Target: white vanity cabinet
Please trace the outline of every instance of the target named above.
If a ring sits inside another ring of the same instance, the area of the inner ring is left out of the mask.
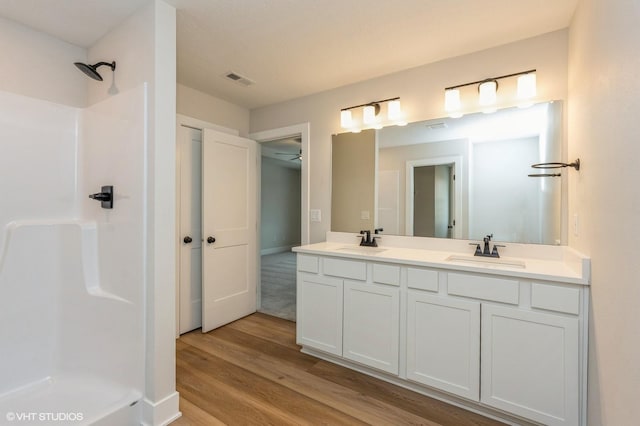
[[[501,270],[493,265],[484,269],[416,260],[423,254],[405,250],[407,261],[389,249],[386,259],[381,250],[370,256],[350,256],[324,249],[306,252],[298,249],[297,340],[305,352],[432,396],[517,424],[532,422],[548,425],[586,425],[586,399],[588,279],[569,276],[564,283],[562,276],[518,271],[514,269]]]
[[[475,401],[479,400],[480,384],[480,303],[475,301],[458,300],[409,289],[407,311],[407,379],[439,389]]]
[[[343,294],[343,281],[338,279],[325,277],[303,273],[299,273],[297,291],[297,339],[299,344],[308,346],[336,355],[342,356]]]
[[[297,337],[298,343],[330,354],[339,356],[385,372],[397,375],[399,363],[400,279],[400,266],[383,265],[337,258],[298,255],[297,324]]]
[[[580,388],[579,319],[573,316],[530,311],[489,304],[482,304],[482,379],[482,403],[549,425],[579,425],[580,399]]]
[[[297,257],[297,340],[299,344],[307,346],[332,354],[342,356],[343,294],[343,280],[319,275],[319,258],[315,256],[299,255]]]
[[[345,281],[344,288],[343,357],[395,375],[399,374],[399,324],[400,316],[399,309],[400,305],[399,298],[400,292],[398,287],[363,282]]]

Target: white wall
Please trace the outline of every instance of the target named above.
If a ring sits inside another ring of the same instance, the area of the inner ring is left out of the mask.
[[[410,122],[443,116],[444,87],[534,68],[538,70],[538,95],[540,100],[567,99],[567,31],[563,30],[479,52],[450,59],[283,103],[251,110],[251,131],[256,132],[303,122],[310,122],[310,163],[310,208],[322,210],[322,222],[311,222],[311,242],[323,241],[330,225],[331,134],[341,132],[339,117],[341,108],[400,95],[403,108]]]
[[[284,161],[262,156],[261,168],[261,250],[299,245],[301,240],[300,229],[300,211],[301,199],[300,170],[283,165]]]
[[[88,85],[88,105],[93,104],[110,96],[109,90],[113,84],[117,90],[121,92],[136,87],[145,82],[153,83],[154,69],[154,34],[153,30],[154,14],[154,1],[150,1],[148,5],[142,8],[96,42],[88,51],[88,59],[89,63],[116,61],[116,69],[113,73],[107,66],[98,69],[104,80],[101,82],[85,77],[84,78]]]
[[[581,0],[570,29],[569,82],[569,158],[580,157],[582,163],[580,173],[571,172],[570,191],[570,218],[579,214],[579,234],[570,233],[569,244],[592,257],[592,268],[589,370],[589,425],[636,425],[640,416],[640,310],[637,305],[640,300],[640,191],[637,186],[640,181],[640,127],[637,122],[640,106],[640,81],[637,74],[640,69],[640,8],[637,1],[615,0]]]
[[[177,112],[187,116],[229,128],[238,130],[240,136],[247,137],[249,133],[249,110],[239,106],[183,85],[177,84]]]
[[[0,50],[2,57],[0,64],[0,90],[20,94],[61,104],[79,107],[85,106],[87,93],[86,78],[72,63],[77,62],[87,62],[87,53],[85,49],[62,41],[9,20],[0,17]]]
[[[144,415],[144,424],[162,424],[178,414],[178,396],[175,389],[175,193],[176,49],[176,30],[175,9],[160,0],[151,0],[148,4],[128,18],[89,49],[88,56],[90,62],[115,60],[117,64],[115,72],[115,85],[120,92],[136,87],[144,82],[148,82],[148,130],[145,162],[136,166],[145,171],[146,209],[145,215],[147,236],[145,248],[146,252],[146,381]],[[108,97],[112,79],[110,70],[104,69],[104,83],[89,81],[89,103],[92,104]],[[119,152],[114,152],[112,161],[118,161]]]

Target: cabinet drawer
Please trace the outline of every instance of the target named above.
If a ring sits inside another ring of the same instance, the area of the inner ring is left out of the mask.
[[[515,280],[465,274],[464,274],[448,273],[448,294],[468,297],[505,303],[515,304],[519,304],[519,282]]]
[[[326,275],[366,281],[366,262],[340,259],[336,258],[327,257],[323,259],[323,274]]]
[[[373,264],[373,282],[377,283],[384,284],[399,286],[400,280],[400,267],[395,265]]]
[[[579,289],[569,287],[554,285],[550,285],[538,283],[532,283],[531,292],[531,307],[536,308],[566,313],[578,315],[580,308],[580,294]]]
[[[318,266],[319,262],[318,261],[318,257],[300,254],[297,254],[297,270],[303,272],[318,273],[319,269]]]
[[[438,272],[431,270],[416,268],[408,268],[407,272],[407,277],[408,287],[411,288],[430,291],[437,292],[439,287],[438,286]]]

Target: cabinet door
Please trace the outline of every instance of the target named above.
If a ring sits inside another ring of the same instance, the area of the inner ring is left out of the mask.
[[[579,331],[578,318],[515,309],[483,304],[482,311],[482,377],[481,402],[548,425],[577,425],[579,421]]]
[[[297,282],[297,343],[336,355],[342,356],[342,325],[343,303],[343,281],[339,279],[324,277],[313,274],[298,273]]]
[[[399,288],[389,286],[345,281],[344,286],[344,357],[357,362],[394,374],[398,374],[399,353]]]
[[[408,295],[407,330],[407,378],[474,401],[479,401],[480,357],[480,303],[436,296],[409,290]]]

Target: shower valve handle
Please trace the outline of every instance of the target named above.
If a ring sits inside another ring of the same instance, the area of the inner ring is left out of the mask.
[[[111,199],[111,195],[110,193],[106,193],[100,192],[101,193],[97,193],[89,195],[89,199],[90,198],[101,201],[110,201]]]
[[[101,207],[107,209],[113,209],[113,188],[112,184],[107,186],[101,186],[101,192],[92,194],[89,195],[89,198],[97,200],[101,202]]]

